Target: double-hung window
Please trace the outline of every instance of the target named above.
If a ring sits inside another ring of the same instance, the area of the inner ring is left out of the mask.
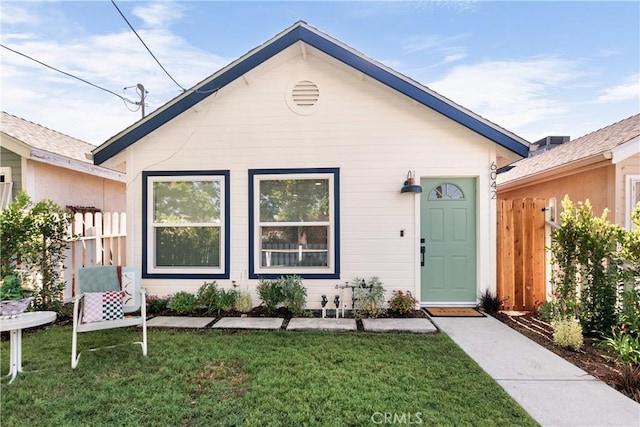
[[[296,274],[304,278],[339,278],[339,169],[329,168],[318,169],[276,169],[249,170],[250,264],[250,277],[277,277],[289,274]]]
[[[229,278],[229,171],[183,171],[157,172],[143,172],[143,277],[170,278]]]

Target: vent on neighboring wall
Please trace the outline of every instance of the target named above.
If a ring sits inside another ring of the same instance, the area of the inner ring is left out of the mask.
[[[296,83],[291,87],[288,94],[287,103],[296,113],[303,114],[309,114],[316,110],[314,108],[319,101],[320,95],[318,86],[314,83],[308,80],[304,80]]]

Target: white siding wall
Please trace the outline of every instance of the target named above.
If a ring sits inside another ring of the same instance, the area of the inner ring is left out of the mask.
[[[231,184],[231,280],[218,280],[221,286],[230,286],[232,280],[240,281],[248,273],[248,170],[256,168],[340,167],[341,278],[330,280],[305,280],[310,308],[319,308],[321,294],[335,295],[335,285],[357,277],[379,276],[390,296],[393,290],[410,290],[419,296],[419,196],[399,192],[409,170],[415,170],[418,183],[420,177],[461,176],[478,178],[478,288],[495,287],[495,205],[489,201],[489,167],[496,154],[492,143],[458,124],[378,83],[320,54],[309,55],[304,59],[299,57],[280,63],[277,57],[252,72],[248,84],[243,78],[236,81],[130,147],[126,155],[129,187],[130,263],[141,267],[142,247],[141,171],[149,170],[229,169]],[[287,87],[301,80],[311,80],[319,86],[320,102],[314,115],[300,115],[290,110],[285,101]],[[148,279],[143,282],[151,294],[166,295],[182,290],[195,292],[204,280],[185,281]],[[252,291],[258,281],[245,281]]]

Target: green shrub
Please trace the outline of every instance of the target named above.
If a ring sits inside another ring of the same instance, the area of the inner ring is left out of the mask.
[[[607,210],[599,217],[595,217],[588,199],[585,203],[579,202],[576,207],[565,195],[561,217],[562,223],[561,227],[553,232],[551,249],[553,266],[552,275],[553,292],[552,297],[552,319],[556,320],[569,317],[577,317],[586,332],[602,338],[611,332],[612,327],[625,325],[635,330],[640,322],[640,298],[638,291],[640,272],[640,203],[631,214],[632,220],[639,226],[629,232],[606,220]],[[627,293],[633,289],[635,294]]]
[[[277,306],[284,301],[284,296],[281,288],[278,284],[278,280],[265,279],[261,278],[257,286],[257,292],[262,305],[264,306],[266,313],[271,315],[275,314]]]
[[[583,346],[583,338],[582,327],[578,319],[574,317],[570,318],[559,319],[552,322],[553,330],[554,328],[553,335],[554,343],[564,348],[569,348],[577,351]]]
[[[626,331],[618,329],[614,329],[611,336],[598,341],[598,346],[610,354],[613,358],[622,363],[629,364],[640,365],[640,338]]]
[[[385,290],[379,278],[374,276],[370,280],[368,285],[364,279],[357,277],[352,280],[352,284],[356,286],[354,289],[354,317],[372,317],[374,318],[383,315],[386,311],[384,307],[385,301]]]
[[[146,310],[148,314],[157,314],[167,309],[169,301],[169,297],[160,297],[153,295],[147,295],[146,300],[147,306]]]
[[[618,325],[622,328],[628,329],[630,333],[640,336],[640,288],[622,292],[620,298],[620,307],[618,315]]]
[[[270,280],[261,278],[256,289],[263,306],[268,314],[275,314],[278,305],[282,305],[290,309],[294,315],[298,315],[302,314],[305,306],[307,293],[306,288],[303,287],[301,278],[296,275],[292,275]]]
[[[234,309],[238,296],[238,291],[234,289],[225,290],[227,289],[218,288],[216,280],[212,282],[205,282],[199,289],[196,295],[196,303],[201,306],[205,306],[207,314],[211,314],[215,312],[219,314],[223,311],[228,311]]]
[[[168,303],[168,308],[172,311],[178,314],[192,314],[196,311],[197,307],[196,295],[183,291],[177,293],[171,297]]]
[[[393,296],[389,303],[389,308],[393,311],[399,314],[408,314],[413,312],[418,301],[412,296],[411,292],[407,290],[406,293],[400,290],[393,292]]]
[[[282,290],[283,300],[284,306],[290,309],[293,315],[299,315],[303,314],[306,303],[307,294],[307,290],[302,284],[302,280],[300,276],[294,275],[286,276],[279,279],[278,284]]]
[[[542,303],[537,307],[537,313],[542,320],[549,323],[553,320],[553,316],[555,308],[554,307],[554,303],[551,301],[546,301]]]
[[[247,313],[253,309],[251,294],[244,291],[240,291],[238,297],[236,304],[236,309],[242,313]]]
[[[43,199],[35,204],[25,192],[21,191],[7,208],[0,212],[0,264],[0,276],[5,277],[15,273],[18,268],[27,272],[22,277],[23,282],[29,281],[28,287],[35,291],[33,305],[36,310],[51,310],[59,312],[62,306],[61,294],[65,287],[61,274],[65,257],[65,251],[69,244],[68,230],[72,219],[71,215],[51,200]]]

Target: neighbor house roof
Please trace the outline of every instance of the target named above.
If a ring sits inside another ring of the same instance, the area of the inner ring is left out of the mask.
[[[3,111],[0,123],[0,131],[3,136],[3,146],[23,157],[56,166],[120,181],[124,181],[124,174],[102,167],[93,165],[91,152],[96,146],[10,114]]]
[[[308,25],[304,22],[299,21],[264,44],[254,49],[169,102],[152,113],[108,140],[93,151],[95,164],[102,163],[204,99],[290,46],[301,41],[313,47],[424,105],[436,111],[521,156],[525,157],[528,152],[529,142],[451,101],[422,85],[367,57],[348,46]]]
[[[538,155],[514,162],[509,170],[498,175],[497,184],[501,185],[528,178],[547,172],[562,168],[569,168],[579,163],[583,165],[583,161],[613,159],[615,150],[623,145],[630,144],[633,153],[637,153],[640,146],[640,114],[630,117],[568,142]]]

